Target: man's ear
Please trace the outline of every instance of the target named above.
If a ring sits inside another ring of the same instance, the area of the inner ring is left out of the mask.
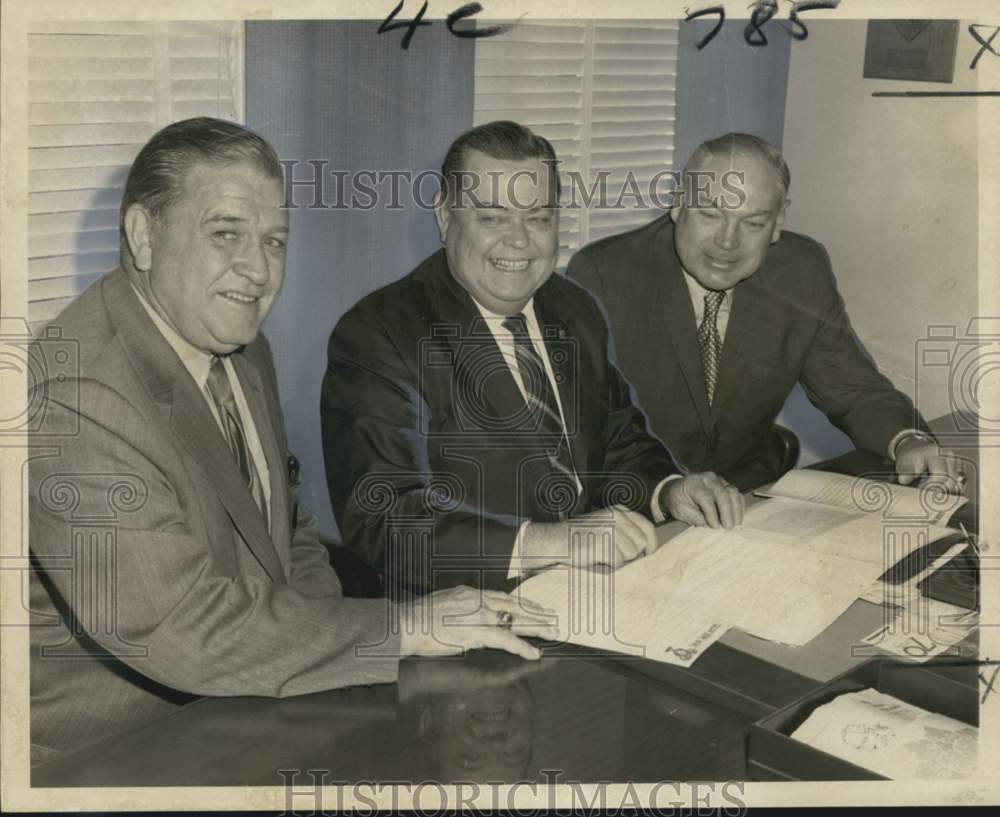
[[[683,204],[684,196],[683,188],[677,187],[673,193],[672,206],[670,210],[670,216],[673,223],[676,224],[679,218]]]
[[[138,271],[148,272],[152,264],[152,218],[144,207],[137,203],[130,206],[124,216],[124,231],[133,259],[133,263]]]
[[[436,195],[433,203],[435,218],[439,232],[440,238],[443,244],[446,239],[447,232],[451,217],[451,212],[447,205],[445,194],[443,190],[439,190]]]
[[[790,199],[784,199],[780,206],[771,235],[770,243],[775,243],[779,240],[784,222],[787,209],[790,203]]]

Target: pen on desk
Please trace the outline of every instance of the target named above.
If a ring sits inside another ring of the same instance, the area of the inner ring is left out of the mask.
[[[959,527],[969,544],[977,555],[979,554],[979,550],[976,538],[973,534],[970,534],[962,522],[959,520]]]

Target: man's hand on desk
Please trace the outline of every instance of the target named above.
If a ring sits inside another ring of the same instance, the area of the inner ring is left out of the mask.
[[[554,564],[565,564],[577,567],[585,567],[596,564],[605,564],[616,567],[639,556],[654,552],[658,546],[655,529],[652,523],[641,514],[619,506],[597,510],[565,522],[551,523],[530,522],[524,529],[521,545],[521,559],[535,569]]]
[[[896,446],[895,453],[895,466],[900,485],[909,485],[925,474],[930,479],[942,481],[946,489],[951,493],[962,494],[964,487],[964,476],[961,472],[959,461],[955,456],[939,447],[937,442],[925,435],[911,434],[902,438]]]
[[[728,483],[713,472],[688,474],[685,478],[671,480],[663,487],[660,500],[663,511],[674,518],[694,526],[722,527],[730,530],[742,523],[745,507],[745,499],[736,487]]]
[[[558,640],[555,614],[528,600],[516,598],[500,591],[478,590],[468,587],[458,587],[433,593],[400,606],[401,651],[403,655],[443,656],[461,654],[468,650],[483,648],[500,649],[528,659],[538,659],[542,655],[538,649],[517,636],[533,636],[549,640]]]

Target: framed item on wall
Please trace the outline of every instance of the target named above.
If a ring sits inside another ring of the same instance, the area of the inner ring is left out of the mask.
[[[868,25],[863,77],[868,78],[877,78],[949,83],[953,81],[958,31],[958,20],[915,20],[870,20]]]

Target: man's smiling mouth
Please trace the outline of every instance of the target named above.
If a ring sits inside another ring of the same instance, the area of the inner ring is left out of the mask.
[[[233,291],[228,291],[221,293],[223,297],[232,302],[243,305],[249,305],[254,304],[261,299],[260,298]]]
[[[491,258],[491,263],[498,269],[505,272],[518,272],[526,270],[530,263],[530,260],[526,259],[515,260],[499,258]]]

